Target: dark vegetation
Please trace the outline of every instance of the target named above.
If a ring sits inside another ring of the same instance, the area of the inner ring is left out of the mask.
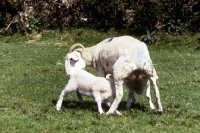
[[[18,32],[25,34],[29,34],[34,32],[38,33],[42,33],[47,30],[54,29],[59,29],[62,31],[68,28],[75,27],[88,27],[97,30],[105,32],[112,28],[125,33],[130,34],[139,35],[143,35],[143,40],[150,42],[154,42],[155,40],[156,31],[160,31],[173,32],[175,35],[190,32],[196,32],[200,31],[200,1],[198,0],[128,0],[58,0],[0,0],[0,34],[6,35],[11,34]]]

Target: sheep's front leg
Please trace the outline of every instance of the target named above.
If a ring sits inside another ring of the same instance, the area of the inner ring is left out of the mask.
[[[131,89],[129,89],[128,102],[127,100],[126,107],[128,109],[130,109],[132,100],[132,97],[134,97],[134,91]]]
[[[116,94],[116,96],[109,110],[106,114],[113,114],[116,110],[119,104],[120,103],[123,96],[123,87],[124,79],[132,72],[136,69],[136,65],[134,64],[130,64],[125,58],[121,57],[121,58],[117,60],[113,67],[113,72],[115,84]]]
[[[134,90],[130,89],[129,88],[129,93],[128,100],[126,104],[126,108],[129,109],[130,109],[132,101],[133,103],[134,104],[138,104],[138,102],[136,98],[136,92]]]
[[[77,88],[70,88],[70,86],[68,85],[64,88],[66,89],[63,89],[59,97],[59,100],[57,101],[56,108],[58,110],[60,110],[62,105],[63,100],[65,96],[76,89]]]
[[[156,96],[158,111],[157,109],[158,113],[162,114],[163,111],[160,99],[160,95],[156,82],[157,77],[150,77],[151,82],[154,89],[154,91]]]
[[[138,104],[139,103],[136,98],[136,92],[134,90],[132,100],[133,104]]]
[[[148,81],[147,83],[146,96],[148,100],[150,108],[153,109],[155,109],[155,107],[152,102],[151,98],[150,89],[150,82]]]
[[[109,108],[112,104],[109,100],[105,99],[107,100],[104,100],[104,104],[105,102],[106,104]],[[115,113],[119,115],[122,115],[117,109]]]
[[[104,67],[99,64],[97,64],[97,67],[98,77],[106,77],[106,73],[104,68],[102,68]]]

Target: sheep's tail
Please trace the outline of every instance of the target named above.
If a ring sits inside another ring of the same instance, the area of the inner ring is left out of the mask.
[[[82,48],[82,52],[83,52],[85,47],[81,44],[79,43],[75,43],[77,44],[73,44],[69,49],[69,53],[70,53],[77,47],[81,47]]]

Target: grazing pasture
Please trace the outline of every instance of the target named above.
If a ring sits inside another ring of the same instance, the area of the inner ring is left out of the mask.
[[[79,103],[75,92],[72,93],[65,97],[61,111],[57,111],[55,106],[61,91],[67,83],[68,79],[65,73],[63,57],[64,58],[70,45],[78,42],[82,43],[86,46],[90,46],[96,44],[107,37],[116,36],[118,33],[101,33],[91,30],[87,32],[83,30],[75,30],[62,33],[49,32],[41,38],[36,38],[33,36],[22,36],[17,34],[12,36],[1,37],[0,40],[0,132],[4,133],[41,132],[50,132],[54,133],[63,132],[90,133],[121,132],[125,133],[136,132],[167,132],[199,132],[200,130],[200,49],[200,35],[198,34],[192,36],[188,35],[184,35],[175,37],[165,34],[161,37],[157,44],[148,46],[151,57],[159,77],[157,84],[159,88],[164,112],[163,115],[158,115],[155,110],[150,110],[147,99],[144,95],[137,95],[139,105],[132,105],[130,111],[125,108],[128,94],[128,90],[124,87],[124,97],[118,109],[123,115],[121,116],[114,115],[110,116],[104,115],[100,115],[96,108],[96,103],[92,98],[84,97],[85,105]],[[156,103],[155,96],[152,88],[151,93],[154,105]],[[89,72],[96,74],[92,68],[86,68]],[[103,106],[104,111],[108,110],[108,106]]]

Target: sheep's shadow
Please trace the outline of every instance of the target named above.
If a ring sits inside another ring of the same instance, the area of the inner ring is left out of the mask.
[[[95,112],[99,111],[98,110],[97,107],[97,103],[94,101],[84,101],[84,103],[79,103],[81,102],[77,101],[64,100],[62,104],[62,108],[69,109],[79,110],[81,109],[90,111]],[[130,109],[138,110],[142,110],[140,111],[145,112],[146,108],[145,106],[138,104],[133,104],[133,102]],[[121,101],[118,107],[119,112],[120,111],[124,111],[129,109],[126,108],[126,101]],[[105,104],[103,102],[102,107],[105,111],[108,111],[109,109],[109,107]],[[57,100],[52,100],[52,102],[56,107]]]

